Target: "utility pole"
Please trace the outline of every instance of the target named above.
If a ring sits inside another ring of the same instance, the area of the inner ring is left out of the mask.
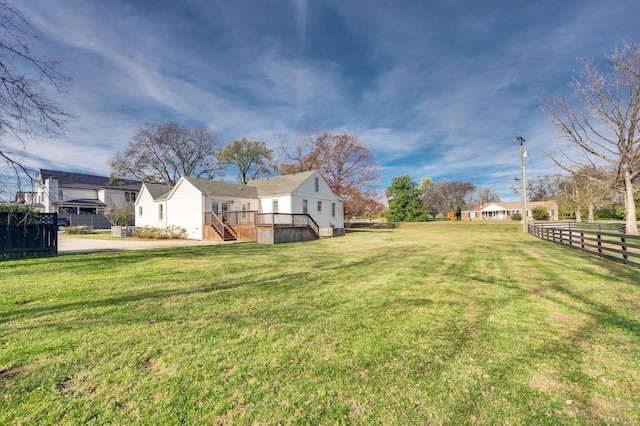
[[[524,145],[525,139],[520,136],[515,138],[515,142],[519,142],[520,146],[520,160],[521,170],[522,192],[522,214],[523,232],[526,233],[527,231],[527,221],[526,198],[526,193],[525,170],[524,159],[527,155],[526,151],[524,151]]]

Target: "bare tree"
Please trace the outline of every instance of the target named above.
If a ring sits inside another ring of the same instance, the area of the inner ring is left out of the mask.
[[[498,191],[489,187],[485,186],[477,187],[469,194],[466,200],[469,204],[479,202],[483,202],[488,203],[501,201],[501,197]]]
[[[563,150],[558,156],[549,156],[557,165],[573,174],[582,167],[595,167],[607,164],[616,170],[614,178],[600,181],[622,191],[624,195],[626,218],[626,230],[628,234],[638,235],[634,197],[634,181],[638,178],[640,171],[640,42],[627,42],[616,48],[612,55],[607,56],[607,65],[601,68],[589,61],[582,61],[582,73],[570,84],[575,98],[569,98],[564,95],[552,98],[542,104],[552,123],[560,133],[562,138],[578,149],[578,154]]]
[[[145,125],[136,131],[126,150],[115,154],[108,162],[112,176],[136,178],[145,182],[173,185],[183,176],[203,178],[211,178],[221,172],[221,168],[217,160],[218,149],[218,137],[206,128],[188,129],[175,122],[169,122],[161,125]]]
[[[560,202],[564,207],[575,211],[575,218],[576,222],[582,222],[582,209],[586,204],[588,215],[588,222],[591,223],[595,222],[594,211],[597,206],[603,206],[607,200],[612,200],[615,196],[614,190],[609,186],[602,183],[604,181],[611,181],[613,173],[604,169],[586,166],[576,170],[575,174],[569,176],[556,178],[556,182],[558,197]]]
[[[122,200],[118,202],[112,200],[108,200],[107,207],[103,215],[107,218],[112,226],[125,226],[134,223],[135,219],[135,207],[133,201]]]
[[[314,133],[308,130],[302,130],[296,137],[290,147],[282,137],[280,143],[280,147],[282,154],[282,159],[277,166],[277,171],[281,174],[288,174],[305,171],[316,170],[319,168],[319,159],[320,151],[315,149],[316,141],[322,136],[313,136],[323,134],[319,131]]]
[[[469,181],[452,181],[448,179],[443,179],[426,186],[426,190],[420,197],[426,204],[430,213],[434,217],[438,214],[444,216],[452,213],[459,217],[461,209],[465,202],[476,189],[476,185]]]
[[[256,179],[261,175],[267,175],[271,173],[274,167],[274,153],[272,149],[267,148],[266,142],[258,141],[249,141],[245,138],[233,141],[229,144],[221,151],[217,155],[218,160],[223,164],[227,164],[236,166],[239,172],[237,177],[238,183],[245,184]]]
[[[533,176],[528,179],[526,183],[527,189],[527,201],[545,201],[554,199],[557,192],[557,182],[554,176]],[[519,195],[521,190],[519,187],[518,192]]]
[[[22,141],[28,137],[52,137],[62,134],[64,130],[63,125],[71,116],[58,105],[49,98],[45,89],[46,87],[63,94],[72,80],[60,71],[60,65],[58,61],[38,53],[35,47],[38,40],[37,34],[26,19],[6,0],[0,0],[0,138],[10,134]],[[16,154],[0,149],[0,161],[5,163],[12,174],[17,177],[20,185],[20,175],[33,180],[34,177]]]

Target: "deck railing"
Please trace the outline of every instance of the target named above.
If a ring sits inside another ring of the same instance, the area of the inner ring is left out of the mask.
[[[231,225],[237,225],[235,224],[244,225],[254,225],[258,222],[256,218],[258,213],[257,211],[228,211],[221,214],[224,223]]]
[[[220,235],[224,235],[225,224],[228,230],[235,234],[235,232],[232,227],[235,225],[248,225],[274,227],[287,227],[302,228],[307,227],[311,228],[316,235],[319,235],[319,227],[312,217],[307,214],[269,213],[259,213],[256,211],[228,211],[223,213],[219,216],[212,212],[205,212],[205,225],[213,225]]]
[[[528,232],[535,237],[576,249],[586,253],[596,255],[604,258],[636,267],[640,267],[640,236],[630,235],[617,231],[619,224],[603,224],[595,226],[599,224],[565,223],[535,223],[528,225]]]

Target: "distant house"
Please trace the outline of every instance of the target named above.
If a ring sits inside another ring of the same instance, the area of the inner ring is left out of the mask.
[[[187,177],[182,177],[174,187],[144,183],[136,203],[136,226],[153,226],[157,227],[178,226],[186,229],[189,238],[196,239],[259,241],[269,243],[306,240],[323,236],[344,235],[344,224],[343,203],[331,190],[318,171],[311,171],[256,180],[243,185]]]
[[[116,205],[121,205],[126,202],[135,202],[141,187],[141,182],[136,180],[116,179],[99,176],[41,169],[37,177],[34,192],[25,192],[18,194],[19,201],[23,204],[35,208],[44,213],[57,213],[61,217],[67,218],[71,225],[90,225],[96,228],[107,228],[111,225],[102,215],[109,206]]]
[[[470,204],[462,206],[461,213],[461,219],[472,221],[499,221],[510,220],[515,213],[522,215],[522,204],[519,200],[512,202],[499,202]],[[558,206],[556,201],[545,201],[527,202],[527,215],[528,220],[533,220],[532,210],[537,207],[542,206],[548,209],[549,216],[549,220],[558,221]]]

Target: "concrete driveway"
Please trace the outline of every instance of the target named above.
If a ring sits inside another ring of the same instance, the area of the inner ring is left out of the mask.
[[[189,240],[185,239],[175,240],[143,240],[127,238],[123,238],[118,240],[105,240],[87,239],[67,236],[62,232],[58,232],[58,253],[83,253],[105,251],[136,250],[173,247],[196,246],[231,244],[235,242]]]

